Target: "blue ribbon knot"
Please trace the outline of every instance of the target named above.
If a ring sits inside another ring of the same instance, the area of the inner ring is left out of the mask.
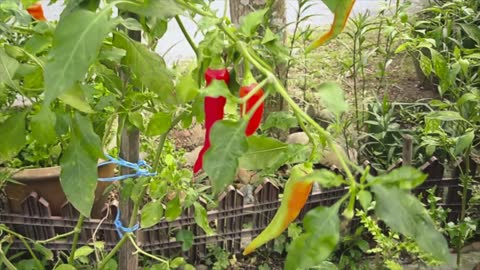
[[[139,229],[139,225],[138,223],[132,227],[124,227],[120,219],[120,210],[121,209],[117,208],[117,212],[116,217],[114,221],[115,229],[120,238],[123,238],[123,233],[130,233],[135,231]]]
[[[101,163],[97,166],[101,166],[109,164],[117,164],[117,165],[130,168],[136,172],[132,174],[122,175],[112,177],[104,178],[98,178],[98,181],[107,182],[123,180],[129,178],[154,176],[158,174],[155,172],[150,172],[151,168],[144,160],[140,160],[136,163],[129,162],[120,158],[117,159],[107,154],[104,155],[110,160]]]

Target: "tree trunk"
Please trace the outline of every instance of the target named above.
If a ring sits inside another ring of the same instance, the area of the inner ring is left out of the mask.
[[[258,9],[264,8],[266,4],[266,0],[230,0],[230,11],[231,19],[234,24],[239,25],[241,18],[247,14]],[[274,1],[271,14],[270,27],[274,33],[279,33],[284,43],[286,40],[286,28],[283,27],[286,25],[286,9],[285,0],[272,0]],[[271,96],[266,100],[265,104],[264,121],[268,116],[272,112],[282,111],[287,109],[287,104],[280,95],[276,94]],[[285,86],[287,81],[286,74],[286,67],[282,64],[277,64],[275,72],[278,77],[282,79]],[[274,130],[272,135],[281,139],[286,139],[287,134],[278,130]]]

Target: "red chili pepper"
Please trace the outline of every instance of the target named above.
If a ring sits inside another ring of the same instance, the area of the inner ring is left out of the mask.
[[[251,118],[250,118],[245,131],[246,136],[249,136],[255,133],[255,131],[259,128],[262,118],[264,110],[264,105],[263,101],[257,109],[256,109]],[[259,89],[256,93],[247,100],[245,105],[243,103],[241,106],[242,117],[243,113],[248,114],[253,108],[258,101],[263,97],[264,93],[263,89]],[[253,83],[247,86],[242,86],[239,91],[239,94],[242,99],[244,97],[249,93],[257,86],[257,83]],[[246,109],[243,108],[246,104]]]
[[[249,94],[254,88],[258,85],[249,68],[249,63],[245,60],[244,76],[243,85],[239,91],[239,96],[242,98]],[[264,105],[263,100],[253,113],[247,125],[245,132],[246,136],[251,136],[259,128],[262,118],[264,110]],[[245,104],[241,104],[241,113],[242,117],[249,113],[255,106],[257,102],[263,98],[264,94],[263,89],[258,89],[255,94],[248,98]]]
[[[27,8],[27,12],[34,18],[37,20],[42,21],[46,21],[47,19],[45,18],[42,6],[40,2],[38,2],[34,4]]]
[[[226,98],[221,96],[217,97],[212,97],[206,96],[204,100],[205,122],[206,133],[205,134],[205,141],[204,145],[199,154],[193,168],[194,174],[201,170],[203,166],[203,157],[205,153],[210,147],[210,131],[212,127],[215,122],[223,119],[224,115],[224,108],[226,104]],[[227,69],[212,69],[208,68],[205,74],[206,85],[208,86],[214,80],[222,80],[228,84],[230,77],[229,73]]]

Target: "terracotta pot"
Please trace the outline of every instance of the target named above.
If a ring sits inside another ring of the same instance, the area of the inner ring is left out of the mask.
[[[60,166],[55,167],[40,168],[30,169],[26,169],[14,174],[11,178],[16,181],[22,184],[8,182],[5,188],[9,206],[10,212],[19,214],[23,213],[22,206],[23,201],[34,191],[41,197],[45,199],[49,204],[52,216],[62,216],[62,208],[67,202],[66,196],[62,189],[60,181]],[[103,196],[103,193],[110,182],[98,182],[95,194],[95,199],[93,208],[91,214],[91,218],[101,218],[101,213],[107,199],[107,195]],[[98,177],[110,177],[114,175],[115,164],[109,164],[98,167]]]

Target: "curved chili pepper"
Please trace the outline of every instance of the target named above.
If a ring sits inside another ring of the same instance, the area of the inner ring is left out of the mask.
[[[289,178],[285,186],[285,190],[283,196],[280,206],[272,220],[269,224],[244,250],[243,255],[249,254],[259,247],[271,240],[279,236],[289,225],[292,222],[296,219],[309,197],[313,184],[313,179],[304,179],[305,176],[313,171],[312,168],[307,168],[304,164],[300,164],[293,167]]]
[[[205,135],[205,141],[204,145],[200,151],[196,161],[193,168],[193,172],[196,173],[202,169],[203,165],[203,157],[205,153],[210,147],[210,131],[212,127],[215,122],[223,119],[224,115],[224,108],[226,104],[226,98],[221,96],[215,97],[206,96],[204,99],[205,125],[206,132]],[[212,69],[208,68],[205,73],[205,78],[207,86],[211,84],[212,80],[222,80],[228,84],[230,77],[230,75],[227,69]]]
[[[45,18],[42,6],[40,2],[38,2],[34,4],[27,8],[27,12],[34,18],[37,20],[42,21],[46,21],[47,19]]]
[[[307,48],[305,54],[317,48],[323,44],[339,35],[343,30],[347,22],[350,13],[356,0],[322,0],[332,13],[334,13],[334,20],[329,31],[323,35],[315,41]]]
[[[259,127],[262,120],[264,109],[264,103],[262,102],[259,107],[255,110],[248,123],[245,132],[246,136],[250,136],[255,133],[255,132]],[[242,104],[241,107],[242,116],[249,113],[253,108],[258,101],[262,99],[264,93],[263,89],[259,89],[257,92],[246,101],[246,104]],[[253,83],[247,86],[242,86],[239,91],[239,96],[242,98],[252,91],[257,85],[257,83]]]

